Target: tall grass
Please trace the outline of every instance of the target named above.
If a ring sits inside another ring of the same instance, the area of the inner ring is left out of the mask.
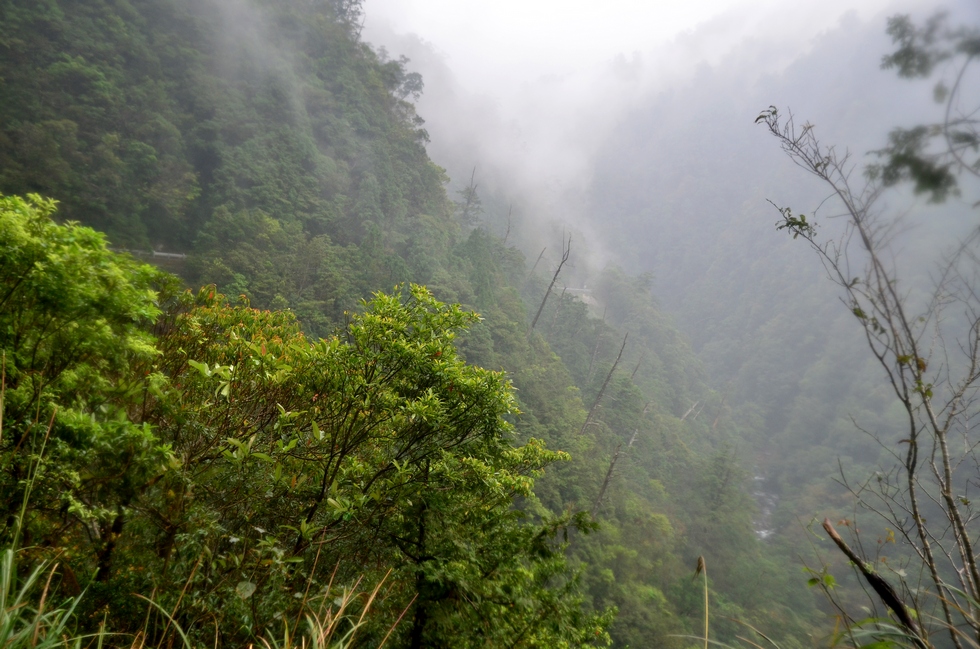
[[[100,648],[105,634],[101,631],[97,634],[82,636],[75,634],[72,627],[74,610],[79,598],[72,598],[59,607],[46,608],[52,580],[58,565],[49,567],[43,564],[35,567],[28,576],[18,586],[16,554],[14,547],[7,547],[0,557],[0,646],[5,649],[71,647],[82,647],[84,643],[96,643]],[[46,572],[47,577],[37,599],[38,603],[33,606],[34,594]]]
[[[321,597],[317,607],[305,614],[306,629],[304,633],[289,628],[288,623],[284,623],[282,637],[263,639],[262,643],[265,649],[345,649],[354,646],[357,634],[367,623],[370,610],[391,571],[370,592],[359,589],[360,579],[356,582],[352,588],[344,590],[340,596],[332,600],[327,596]],[[384,647],[395,629],[414,602],[414,598],[406,607],[378,645],[377,649]],[[362,598],[365,600],[359,614],[351,611],[356,601]]]
[[[19,512],[14,522],[13,533],[9,545],[0,552],[0,647],[7,649],[63,647],[81,647],[84,641],[97,640],[98,647],[102,645],[102,633],[88,636],[77,636],[71,627],[78,598],[70,598],[62,606],[48,607],[52,580],[57,570],[57,564],[51,565],[42,563],[34,567],[25,579],[18,580],[17,554],[31,493],[43,460],[44,453],[54,422],[55,411],[51,417],[36,460],[30,465]],[[0,442],[3,438],[3,419],[6,391],[6,356],[4,352],[0,358]],[[38,597],[34,596],[44,574],[48,574]]]

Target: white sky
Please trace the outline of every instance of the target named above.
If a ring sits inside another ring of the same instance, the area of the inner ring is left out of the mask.
[[[586,2],[579,0],[365,0],[368,31],[374,23],[387,22],[395,32],[416,34],[446,54],[447,61],[461,80],[483,76],[492,82],[507,79],[525,81],[549,74],[565,75],[608,62],[620,53],[629,58],[636,52],[647,53],[712,19],[728,32],[727,41],[737,36],[759,35],[758,30],[780,28],[775,37],[804,43],[822,30],[832,27],[845,12],[854,11],[864,19],[895,3],[890,0],[593,0]]]
[[[746,61],[745,79],[778,72],[811,47],[819,35],[838,27],[848,12],[860,21],[884,21],[884,16],[902,11],[920,15],[941,2],[980,9],[980,0],[590,0],[364,0],[366,41],[387,47],[391,55],[409,54],[426,80],[426,90],[418,107],[431,135],[430,156],[464,181],[471,166],[479,167],[483,189],[493,188],[496,177],[511,195],[534,196],[534,204],[525,201],[526,210],[584,224],[577,214],[586,205],[581,192],[589,186],[596,152],[620,119],[652,93],[695,76],[700,65]],[[448,84],[434,67],[426,68],[424,57],[396,35],[415,34],[441,55],[454,80]]]

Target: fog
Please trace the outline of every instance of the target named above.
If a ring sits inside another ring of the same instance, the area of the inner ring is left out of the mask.
[[[523,83],[536,82],[549,75],[576,76],[592,74],[618,57],[649,56],[649,61],[680,69],[686,64],[682,57],[665,55],[657,49],[693,37],[700,52],[696,58],[709,60],[723,54],[742,39],[768,33],[771,40],[782,40],[794,49],[804,47],[811,36],[834,25],[842,14],[850,10],[866,20],[890,4],[885,0],[796,3],[789,12],[785,3],[771,0],[700,0],[683,3],[673,3],[620,0],[604,3],[574,3],[547,1],[452,2],[448,0],[374,0],[366,5],[368,40],[384,26],[400,33],[413,33],[443,53],[450,67],[460,76],[460,85],[474,91],[491,93],[498,100]]]
[[[624,153],[609,150],[616,138],[636,144],[637,122],[658,112],[655,138],[675,133],[670,147],[685,147],[675,134],[692,129],[705,134],[725,123],[729,142],[718,142],[720,152],[744,141],[748,160],[763,154],[770,165],[779,163],[775,148],[751,122],[759,110],[771,103],[791,107],[855,150],[864,152],[882,143],[890,126],[926,117],[933,107],[927,93],[878,70],[878,63],[890,44],[884,30],[886,17],[902,11],[925,17],[936,8],[936,3],[912,0],[795,2],[790,12],[785,2],[705,0],[681,6],[627,1],[571,7],[566,3],[468,2],[375,0],[367,3],[363,39],[392,55],[410,58],[409,69],[423,74],[426,90],[416,106],[431,137],[429,154],[451,174],[451,193],[466,184],[473,170],[493,226],[496,211],[514,209],[514,219],[525,228],[524,239],[535,246],[565,227],[581,232],[591,265],[601,266],[612,259],[627,262],[603,233],[605,216],[595,202],[597,165],[604,155],[624,163]],[[980,11],[972,1],[952,6],[955,19],[968,21]],[[761,180],[724,199],[739,205],[765,182]],[[662,160],[670,155],[661,144],[645,154]],[[641,158],[625,162],[642,167],[651,161]],[[658,271],[656,264],[636,269]]]
[[[887,17],[905,12],[920,20],[945,7],[954,25],[980,23],[980,5],[971,0],[940,4],[917,0],[845,2],[699,2],[664,10],[657,3],[619,2],[569,8],[568,3],[466,3],[376,0],[368,4],[363,38],[395,57],[404,55],[425,80],[425,92],[416,105],[430,135],[429,155],[449,172],[451,196],[474,177],[484,201],[486,227],[500,234],[513,227],[526,255],[533,259],[544,245],[557,252],[562,230],[576,233],[574,268],[564,277],[569,286],[582,286],[609,263],[632,273],[650,273],[654,297],[671,314],[705,364],[714,386],[737,402],[757,404],[763,420],[756,443],[771,449],[783,442],[781,467],[764,469],[783,490],[831,469],[792,457],[812,439],[839,454],[863,454],[850,430],[832,445],[822,437],[860,405],[841,396],[825,400],[796,398],[832,387],[842,396],[853,385],[874,383],[878,374],[860,364],[865,357],[860,334],[811,251],[774,230],[775,204],[814,214],[833,234],[836,204],[822,202],[828,190],[786,159],[775,141],[753,119],[770,104],[814,126],[822,141],[850,153],[858,171],[885,144],[890,129],[938,120],[931,80],[902,80],[879,64],[893,46],[885,30]],[[964,195],[937,208],[901,189],[886,196],[880,207],[906,218],[891,253],[907,288],[924,287],[940,253],[976,222],[976,187],[964,187]]]

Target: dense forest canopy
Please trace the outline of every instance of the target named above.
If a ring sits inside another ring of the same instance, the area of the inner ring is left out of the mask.
[[[769,641],[785,648],[858,641],[833,629],[862,605],[861,583],[842,557],[798,561],[806,530],[811,515],[847,521],[853,501],[829,476],[871,471],[885,453],[851,423],[883,422],[885,444],[899,416],[845,309],[841,315],[820,266],[772,228],[778,212],[757,213],[766,198],[798,205],[821,196],[764,152],[757,159],[773,164],[772,184],[759,185],[749,163],[766,142],[752,120],[779,90],[812,82],[832,52],[853,62],[850,75],[827,81],[859,103],[862,66],[874,68],[891,45],[882,24],[846,23],[724,111],[711,97],[721,87],[740,87],[732,68],[701,69],[697,82],[668,93],[634,94],[635,107],[594,142],[588,180],[570,193],[525,162],[507,168],[486,146],[502,133],[499,116],[464,93],[430,50],[396,39],[374,45],[358,0],[0,0],[0,413],[3,567],[0,637],[27,646],[73,642],[155,646],[690,647],[711,640],[734,646]],[[960,228],[971,208],[953,202],[929,212],[942,227]],[[935,231],[911,241],[908,268],[927,258]],[[861,131],[843,111],[832,136]],[[575,206],[564,222],[543,211],[555,205]],[[901,563],[905,550],[882,545],[883,555]],[[583,160],[572,155],[562,169],[582,170]],[[961,48],[940,61],[976,54]],[[895,181],[909,175],[899,159]]]

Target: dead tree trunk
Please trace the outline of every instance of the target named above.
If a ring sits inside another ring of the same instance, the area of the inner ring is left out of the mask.
[[[475,182],[475,173],[476,167],[474,167],[471,176],[470,184],[463,190],[458,193],[463,197],[463,202],[460,206],[460,221],[465,225],[471,225],[475,223],[479,215],[482,211],[481,203],[477,191],[478,186]]]
[[[719,407],[719,410],[712,424],[712,430],[715,430],[724,411],[725,404],[727,399],[727,395],[723,397],[723,398]]]
[[[703,402],[694,414],[692,418],[692,422],[696,420],[700,414],[704,409],[706,402]]]
[[[559,302],[555,311],[551,322],[549,326],[549,331],[554,329],[563,306],[565,296],[566,292],[566,288],[563,288],[562,292],[559,298]]]
[[[680,421],[684,421],[695,409],[698,405],[699,405],[700,401],[695,401],[692,405],[684,414],[680,419]]]
[[[829,520],[825,518],[822,525],[826,532],[842,552],[846,555],[885,604],[893,613],[910,636],[914,644],[921,649],[929,649],[930,645],[923,637],[919,627],[907,608],[890,584],[875,572],[868,562],[854,552],[838,534]]]
[[[621,445],[617,445],[598,495],[591,512],[592,519],[595,519],[604,496],[612,476],[615,465],[620,455]]]
[[[584,433],[587,427],[591,422],[612,377],[621,359],[628,337],[628,331],[624,336],[623,342],[616,359],[602,385],[594,403],[587,416],[587,417],[580,430],[580,434]]]
[[[593,371],[598,350],[602,335],[602,325],[604,325],[606,311],[604,308],[602,319],[600,325],[597,326],[596,341],[591,357],[589,368],[587,374],[586,385],[590,384],[593,376]]]
[[[535,270],[537,266],[540,262],[548,247],[544,247],[536,260],[522,285],[521,290],[525,288],[533,275]]]
[[[559,264],[548,287],[535,316],[527,332],[528,338],[534,329],[563,267],[568,260],[570,255],[570,248],[571,236],[569,235],[567,242],[563,239],[562,256]]]
[[[631,375],[631,381],[634,379],[642,363],[645,358],[645,350],[641,355],[641,356]]]
[[[612,458],[605,477],[591,512],[592,518],[595,519],[612,477],[615,465],[620,456],[621,445],[617,445],[616,450]],[[627,446],[627,451],[632,447],[638,434],[639,428],[635,429]],[[644,408],[643,415],[645,416],[650,404],[648,402]]]

